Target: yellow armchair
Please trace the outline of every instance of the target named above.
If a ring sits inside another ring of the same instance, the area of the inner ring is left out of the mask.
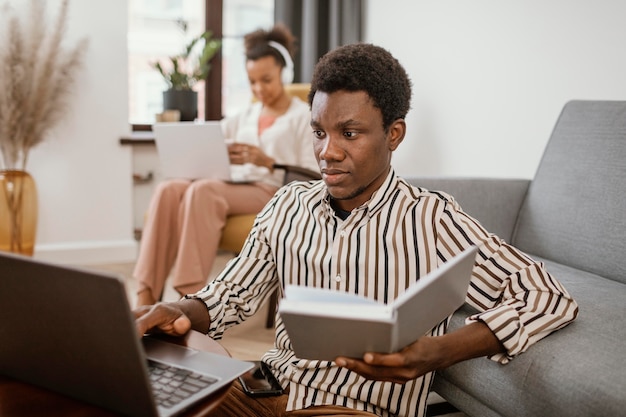
[[[219,249],[237,254],[240,252],[251,229],[257,214],[247,214],[245,215],[233,215],[228,217],[222,233]],[[279,169],[285,171],[283,182],[285,184],[297,180],[305,180],[320,179],[321,176],[319,172],[312,171],[305,168],[289,165],[275,164],[273,169]],[[266,321],[266,327],[269,328],[273,327],[277,302],[277,295],[274,291],[269,301],[269,306],[268,315]]]
[[[223,230],[219,248],[222,250],[235,253],[239,253],[248,234],[252,227],[256,214],[248,214],[246,215],[237,215],[229,216]],[[295,180],[320,179],[319,173],[295,166],[275,164],[274,169],[281,169],[285,171],[284,184]],[[293,97],[297,97],[306,102],[310,87],[310,83],[294,83],[283,86],[287,93]]]
[[[308,100],[308,96],[310,89],[310,83],[295,83],[289,84],[284,86],[286,92],[293,97],[297,97],[306,103]]]
[[[256,214],[247,214],[229,216],[224,227],[219,247],[220,250],[239,254],[256,218]],[[283,185],[295,180],[300,180],[321,179],[319,172],[312,171],[301,167],[290,165],[275,164],[273,169],[279,169],[284,171]],[[297,97],[306,102],[310,88],[310,84],[306,83],[296,83],[294,84],[285,85],[285,90],[292,96]],[[266,322],[266,327],[271,328],[274,324],[275,311],[277,302],[277,294],[273,293],[269,302],[270,306]]]
[[[245,214],[243,215],[233,215],[228,217],[222,233],[219,249],[238,254],[242,248],[246,238],[250,231],[256,218],[256,214]],[[312,180],[321,179],[321,173],[300,167],[291,165],[275,164],[273,169],[284,170],[283,184],[298,180]]]

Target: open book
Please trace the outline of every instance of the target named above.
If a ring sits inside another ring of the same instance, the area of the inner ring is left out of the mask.
[[[383,304],[357,295],[324,289],[299,286],[286,286],[285,297],[281,300],[278,310],[297,357],[305,359],[333,360],[338,356],[356,357],[361,358],[365,352],[389,353],[398,351],[421,337],[450,315],[464,303],[477,251],[476,246],[466,250],[430,273],[422,277],[391,303]]]

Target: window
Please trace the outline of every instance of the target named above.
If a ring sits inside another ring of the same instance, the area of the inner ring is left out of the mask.
[[[153,124],[156,114],[162,111],[162,92],[167,88],[167,84],[151,64],[156,61],[178,53],[191,38],[200,34],[205,30],[205,6],[208,0],[129,0],[128,32],[129,76],[129,120],[131,124]],[[260,28],[268,28],[273,24],[274,0],[223,0],[222,77],[221,95],[222,99],[222,112],[226,115],[235,113],[250,100],[250,96],[243,52],[243,37],[245,33]],[[198,93],[198,118],[204,120],[204,83],[198,83],[194,88]],[[182,30],[180,22],[187,23],[187,32]]]
[[[274,0],[225,0],[223,18],[223,47],[222,54],[223,58],[222,87],[222,108],[224,115],[231,115],[236,113],[252,99],[245,67],[245,60],[243,38],[245,34],[260,28],[267,29],[273,25],[274,21],[273,13],[274,9]]]
[[[128,51],[129,59],[129,121],[133,124],[150,124],[154,122],[156,113],[162,112],[162,92],[167,89],[167,85],[160,74],[150,65],[160,59],[180,53],[185,44],[193,37],[204,31],[204,0],[129,0],[129,7]],[[197,85],[194,89],[199,92],[199,104],[204,104],[204,90],[203,85]],[[186,33],[181,29],[180,21],[184,21],[188,25]],[[203,116],[203,107],[198,114]]]

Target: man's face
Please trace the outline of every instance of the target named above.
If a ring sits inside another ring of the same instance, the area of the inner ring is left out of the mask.
[[[312,102],[311,124],[314,135],[314,151],[325,183],[331,196],[336,199],[340,209],[350,211],[368,201],[372,195],[383,183],[389,171],[392,153],[403,139],[405,131],[405,121],[401,119],[394,121],[386,134],[383,128],[382,114],[364,91],[350,92],[341,90],[330,94],[317,91]]]

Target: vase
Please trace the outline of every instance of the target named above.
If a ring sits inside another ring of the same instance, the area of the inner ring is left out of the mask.
[[[197,116],[198,92],[191,90],[179,90],[171,89],[163,92],[163,106],[164,110],[180,110],[180,121],[194,121]]]
[[[7,169],[9,170],[0,170],[0,250],[31,256],[33,255],[34,251],[38,213],[38,205],[36,185],[34,180],[30,174],[23,170]]]

